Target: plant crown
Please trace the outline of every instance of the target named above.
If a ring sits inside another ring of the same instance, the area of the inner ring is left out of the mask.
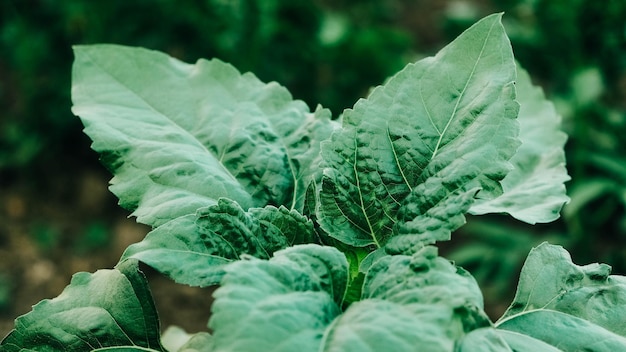
[[[506,213],[529,224],[554,221],[567,199],[564,182],[568,180],[563,149],[566,137],[554,108],[516,62],[499,13],[480,20],[434,56],[410,64],[334,120],[322,106],[312,111],[277,83],[266,83],[217,59],[187,64],[156,51],[113,45],[76,46],[72,90],[73,110],[82,120],[96,150],[114,175],[110,189],[139,221],[154,228],[143,241],[129,246],[114,269],[75,274],[66,289],[56,298],[39,302],[31,312],[16,319],[14,330],[1,342],[1,351],[438,351],[626,351],[626,278],[612,275],[606,264],[574,265],[565,249],[545,243],[533,248],[524,264],[513,304],[495,323],[484,313],[482,292],[470,273],[439,256],[435,242],[449,240],[452,233],[465,223],[465,214]],[[202,287],[217,285],[207,332],[189,334],[174,326],[161,335],[157,313],[139,262],[145,263],[178,283]]]

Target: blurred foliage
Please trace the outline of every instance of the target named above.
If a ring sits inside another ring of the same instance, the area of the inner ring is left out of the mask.
[[[4,273],[0,272],[0,312],[4,311],[9,307],[11,300],[11,292],[12,288],[10,277]]]
[[[99,1],[73,0],[9,0],[0,2],[0,100],[5,107],[0,116],[0,169],[32,165],[34,159],[44,153],[49,158],[75,153],[81,123],[70,114],[70,69],[72,61],[71,45],[108,42],[149,48],[163,51],[190,63],[201,58],[217,57],[234,65],[242,71],[252,71],[264,81],[275,80],[288,87],[294,96],[313,105],[319,103],[338,114],[371,87],[404,66],[412,47],[411,38],[394,24],[384,5],[374,1],[360,2],[335,9],[325,9],[310,1],[288,0],[191,0],[181,3],[173,0]]]
[[[505,11],[505,24],[518,59],[544,89],[563,117],[564,129],[569,135],[566,151],[571,181],[568,185],[571,203],[565,207],[562,219],[556,223],[532,227],[499,216],[473,217],[456,237],[459,245],[449,249],[449,255],[474,273],[494,299],[512,294],[509,290],[530,247],[547,239],[566,246],[578,263],[601,261],[612,264],[616,272],[626,273],[626,84],[626,0],[435,0],[185,0],[120,0],[100,1],[78,0],[5,0],[0,2],[0,129],[0,188],[18,181],[37,183],[59,174],[71,175],[77,168],[96,164],[78,120],[70,113],[71,45],[106,42],[146,47],[163,51],[190,63],[199,58],[218,57],[244,71],[252,71],[264,81],[276,80],[287,87],[296,98],[305,100],[313,109],[318,102],[332,110],[335,116],[405,64],[437,50],[471,24],[489,13]],[[86,235],[71,245],[81,252],[105,244],[106,225],[95,222]],[[33,233],[40,245],[55,245],[56,235],[43,227]]]

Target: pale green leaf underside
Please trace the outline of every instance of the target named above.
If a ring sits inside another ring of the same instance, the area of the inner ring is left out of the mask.
[[[121,205],[134,211],[139,221],[155,227],[183,215],[192,214],[200,207],[215,204],[218,198],[225,197],[235,200],[245,209],[269,205],[284,205],[291,209],[300,209],[303,205],[306,186],[314,177],[319,161],[319,142],[327,138],[333,128],[328,111],[319,109],[312,114],[304,102],[294,101],[286,89],[275,83],[265,84],[249,73],[242,75],[233,67],[218,60],[200,60],[194,65],[186,64],[156,51],[112,45],[75,46],[72,95],[74,113],[82,118],[86,132],[93,140],[93,149],[100,153],[103,161],[114,172],[111,189],[120,199]]]
[[[87,351],[108,348],[114,350],[149,350],[164,351],[159,342],[159,325],[156,312],[145,277],[138,270],[137,261],[129,261],[112,270],[100,270],[93,274],[81,272],[74,275],[71,282],[59,296],[50,300],[43,300],[33,307],[32,311],[16,319],[15,328],[2,342],[1,351],[41,350],[50,351]]]
[[[570,179],[565,168],[565,156],[563,148],[567,138],[566,134],[560,130],[560,118],[551,102],[547,101],[540,87],[533,86],[528,73],[522,69],[518,68],[516,85],[517,99],[520,104],[520,109],[518,119],[520,126],[519,138],[523,142],[511,161],[515,168],[502,180],[503,194],[494,199],[480,199],[475,202],[470,209],[470,214],[479,215],[489,213],[507,213],[520,220],[532,224],[550,222],[556,220],[563,205],[569,201],[565,188],[564,183]]]
[[[283,207],[278,208],[271,206],[263,208],[253,208],[246,212],[234,201],[222,198],[216,205],[201,209],[194,215],[185,215],[164,224],[150,232],[143,241],[129,246],[122,256],[121,261],[131,258],[137,259],[179,283],[201,287],[218,284],[224,274],[223,267],[233,260],[240,259],[241,255],[251,255],[258,258],[269,259],[273,252],[295,244],[311,243],[316,240],[312,222],[295,211],[291,211]]]
[[[319,218],[323,229],[336,238],[354,246],[385,245],[392,236],[410,235],[409,246],[422,245],[449,238],[450,232],[465,223],[464,217],[477,191],[482,199],[497,196],[501,190],[499,182],[511,167],[507,160],[513,155],[518,145],[516,119],[518,106],[514,99],[515,64],[510,44],[500,21],[500,15],[492,15],[478,22],[435,56],[409,65],[382,86],[375,89],[367,100],[360,100],[353,108],[344,113],[343,128],[333,134],[331,140],[322,144],[322,156],[326,163],[320,196]]]

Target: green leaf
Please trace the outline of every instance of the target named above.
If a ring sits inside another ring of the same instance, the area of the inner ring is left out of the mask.
[[[511,331],[497,329],[498,336],[505,341],[512,350],[518,352],[561,352],[561,350],[542,341],[529,336]]]
[[[295,244],[310,243],[317,240],[311,221],[293,210],[268,206],[264,208],[253,208],[246,212],[234,201],[223,198],[216,205],[198,210],[197,215],[185,215],[162,225],[150,232],[143,241],[129,246],[122,256],[121,261],[131,258],[137,259],[148,265],[177,282],[193,286],[207,286],[219,283],[224,273],[223,269],[225,265],[245,254],[267,259],[276,251]]]
[[[417,345],[421,350],[432,351],[451,351],[457,339],[461,338],[467,332],[491,324],[483,311],[482,295],[474,279],[465,271],[452,265],[449,261],[437,256],[437,248],[428,246],[411,256],[399,255],[382,257],[373,264],[366,275],[361,301],[354,303],[330,326],[325,339],[325,351],[383,351],[391,348],[395,351],[415,351]]]
[[[591,264],[583,266],[579,266],[572,263],[569,253],[561,247],[543,243],[531,251],[522,269],[516,294],[512,304],[498,322],[505,322],[527,312],[549,310],[559,311],[585,320],[598,325],[616,334],[626,337],[626,278],[622,276],[609,275],[611,268],[605,264]]]
[[[225,197],[235,200],[245,209],[273,205],[302,210],[307,184],[315,179],[319,161],[319,141],[327,138],[333,128],[328,111],[319,109],[312,114],[304,102],[294,101],[286,89],[275,83],[264,84],[250,73],[241,74],[232,66],[217,60],[200,60],[194,65],[186,64],[156,51],[112,45],[76,46],[72,88],[73,112],[82,118],[86,132],[94,141],[92,148],[101,154],[102,160],[114,173],[111,189],[119,198],[121,206],[133,210],[139,221],[155,227],[180,216],[194,213],[198,208],[215,204],[218,198]]]
[[[402,255],[388,256],[381,258],[374,263],[367,273],[363,290],[363,299],[375,298],[388,300],[398,303],[406,303],[417,302],[425,304],[447,304],[451,307],[475,307],[477,312],[484,308],[482,294],[475,280],[467,271],[455,266],[449,261],[437,255],[437,247],[428,246],[411,256]]]
[[[348,279],[348,264],[342,253],[333,248],[314,245],[301,245],[276,252],[272,260],[264,261],[253,259],[234,262],[226,267],[226,273],[220,287],[214,294],[215,300],[209,325],[214,332],[215,351],[313,351],[320,344],[325,327],[339,314]]]
[[[518,105],[515,101],[515,64],[510,44],[501,23],[501,15],[492,15],[478,22],[433,57],[409,65],[382,86],[375,88],[367,100],[360,100],[353,109],[345,111],[342,129],[333,133],[331,140],[322,144],[322,156],[326,163],[321,188],[318,215],[322,228],[332,236],[353,246],[373,245],[381,247],[388,243],[393,252],[404,252],[409,247],[419,247],[436,241],[449,239],[450,232],[465,223],[464,217],[477,193],[479,198],[493,198],[501,193],[500,182],[512,167],[507,160],[513,155],[519,143],[516,139]],[[390,239],[395,236],[398,242],[390,244]]]
[[[340,308],[346,289],[349,270],[345,257],[337,249],[313,245],[301,245],[277,252],[269,261],[254,259],[238,261],[228,265],[221,286],[215,293],[214,311],[208,326],[214,331],[215,351],[383,351],[391,348],[395,351],[415,351],[416,346],[425,351],[450,351],[459,339],[469,332],[491,325],[482,308],[482,296],[473,278],[466,272],[437,255],[436,247],[426,247],[412,256],[383,256],[372,265],[366,276],[361,301],[352,303],[342,315]]]
[[[461,327],[451,310],[443,309],[439,306],[432,306],[416,304],[406,306],[383,300],[375,299],[354,302],[329,328],[325,336],[323,352],[372,352],[392,350],[396,352],[411,352],[416,350],[418,345],[420,351],[451,351],[454,345],[455,340],[454,336],[458,333]]]
[[[487,327],[474,330],[460,339],[454,349],[455,352],[508,352],[519,351],[511,349],[505,340],[500,336],[499,332],[491,327]],[[532,350],[538,352],[542,350]]]
[[[187,343],[182,346],[179,350],[181,352],[213,352],[213,337],[209,334],[204,332],[200,332],[193,335],[192,336]]]
[[[564,313],[548,310],[534,310],[513,316],[499,324],[499,329],[504,329],[527,335],[547,343],[563,351],[578,351],[611,352],[626,350],[626,338],[583,319]]]
[[[71,282],[59,296],[50,300],[43,300],[33,307],[32,311],[16,319],[15,328],[1,343],[2,351],[40,350],[51,351],[89,351],[106,347],[127,350],[149,350],[164,351],[159,341],[159,322],[146,279],[138,269],[136,261],[128,261],[111,270],[100,270],[92,274],[82,272],[74,275]]]
[[[546,99],[541,88],[533,86],[529,76],[525,70],[518,68],[518,76],[516,84],[517,96],[520,107],[518,119],[520,126],[519,138],[523,143],[511,160],[514,166],[513,170],[502,180],[503,194],[495,199],[481,199],[474,203],[469,212],[476,215],[491,213],[507,213],[520,220],[532,224],[539,222],[544,223],[556,220],[563,205],[569,201],[565,188],[564,183],[570,179],[565,168],[565,155],[563,147],[568,136],[560,130],[561,119],[552,103]]]

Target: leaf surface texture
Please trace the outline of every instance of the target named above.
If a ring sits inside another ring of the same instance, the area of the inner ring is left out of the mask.
[[[319,161],[319,142],[327,138],[332,129],[329,111],[321,109],[311,112],[303,101],[294,101],[286,89],[275,83],[265,84],[249,73],[241,74],[230,65],[217,60],[199,60],[195,65],[185,64],[160,52],[114,45],[75,46],[72,94],[73,112],[81,118],[85,126],[85,131],[93,140],[92,148],[101,154],[103,162],[114,174],[111,189],[118,197],[122,206],[133,211],[139,221],[155,227],[180,216],[195,213],[196,209],[215,204],[221,196],[236,200],[244,209],[273,205],[302,210],[307,184],[314,179]]]
[[[514,301],[496,325],[500,329],[508,330],[527,335],[545,342],[564,351],[574,350],[597,351],[614,351],[626,349],[626,277],[610,274],[611,266],[596,263],[583,266],[579,266],[573,263],[568,252],[559,246],[543,243],[531,251],[523,267]]]
[[[312,222],[297,212],[283,207],[278,208],[271,206],[250,209],[246,212],[234,201],[222,198],[215,205],[199,209],[195,215],[185,215],[162,225],[150,232],[143,241],[129,246],[122,256],[122,261],[131,258],[139,260],[180,283],[201,287],[218,284],[224,274],[223,266],[232,261],[240,259],[241,255],[249,255],[268,260],[275,251],[297,244],[311,243],[317,241]]]
[[[40,302],[34,306],[32,311],[16,319],[15,328],[2,342],[0,349],[7,352],[29,350],[54,351],[88,351],[100,349],[137,351],[142,350],[164,351],[159,342],[159,324],[155,307],[145,278],[139,270],[136,261],[128,261],[111,270],[100,270],[92,274],[83,272],[74,275],[71,282],[58,297]]]
[[[364,284],[362,300],[351,304],[343,314],[340,307],[346,290],[349,270],[345,257],[334,248],[311,245],[300,245],[277,252],[269,261],[254,259],[235,262],[227,266],[222,286],[216,291],[212,317],[208,325],[214,330],[215,351],[295,351],[352,351],[371,352],[385,350],[392,346],[395,351],[414,351],[416,346],[423,346],[424,351],[451,351],[457,340],[468,332],[491,324],[482,310],[482,296],[473,278],[468,274],[437,255],[435,247],[427,247],[412,256],[401,255],[384,257],[374,263],[368,273]]]
[[[550,222],[556,220],[563,205],[569,201],[564,183],[570,179],[565,168],[565,153],[563,148],[567,138],[566,134],[560,130],[561,120],[552,103],[546,99],[541,88],[532,85],[529,75],[525,70],[518,68],[516,85],[517,99],[521,106],[518,118],[520,129],[519,138],[523,142],[511,160],[515,168],[502,180],[503,194],[493,199],[478,199],[472,206],[469,212],[475,215],[490,213],[507,213],[518,219],[531,224]]]
[[[376,88],[367,99],[358,101],[353,109],[344,111],[342,129],[333,133],[331,140],[321,145],[326,168],[322,182],[318,215],[322,228],[339,240],[355,246],[384,246],[394,237],[394,251],[403,252],[409,247],[420,246],[449,238],[450,232],[464,223],[464,216],[477,193],[483,198],[493,198],[501,193],[500,182],[511,168],[508,160],[514,153],[519,143],[516,138],[518,128],[516,120],[518,105],[514,100],[515,65],[510,44],[500,21],[500,15],[492,15],[478,22],[433,57],[409,65],[382,86]]]

